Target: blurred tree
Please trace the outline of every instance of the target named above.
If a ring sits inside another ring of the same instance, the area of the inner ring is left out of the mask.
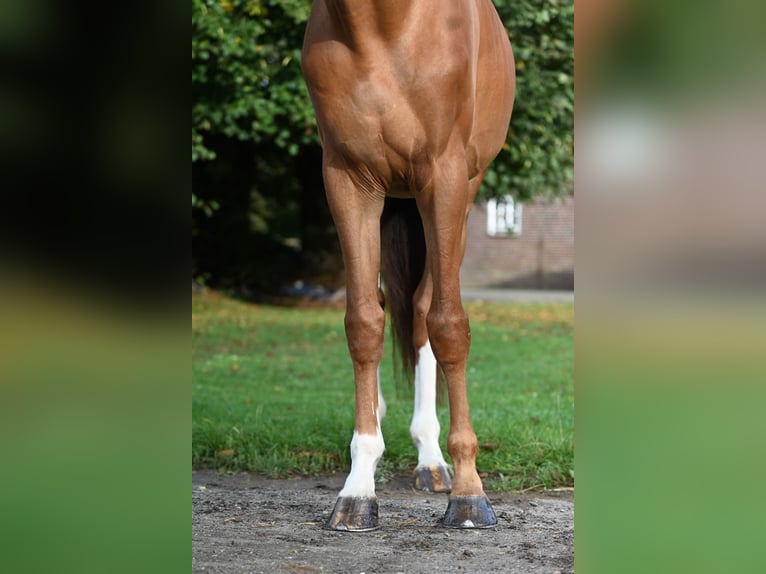
[[[311,0],[192,0],[192,71],[193,273],[215,284],[267,289],[287,279],[286,275],[331,273],[337,266],[337,247],[329,213],[325,204],[320,170],[321,154],[311,105],[300,70],[300,52]],[[510,194],[522,199],[571,193],[573,165],[573,0],[494,0],[513,43],[517,66],[517,96],[507,143],[488,173],[481,194],[485,197]],[[278,258],[258,256],[264,251],[284,254]]]
[[[193,275],[217,285],[244,290],[271,290],[319,258],[314,253],[335,250],[335,240],[329,213],[323,202],[319,149],[311,104],[300,72],[300,54],[305,23],[310,9],[310,0],[192,0],[192,157]]]
[[[317,142],[313,127],[313,113],[300,71],[300,53],[303,37],[303,30],[310,8],[310,0],[192,0],[192,161],[216,159],[216,152],[208,146],[208,136],[218,134],[241,141],[268,142],[294,156],[298,154],[300,146]]]
[[[572,0],[493,0],[509,33],[516,61],[517,93],[506,145],[490,168],[481,191],[483,198],[510,193],[521,199],[571,194],[573,189],[574,103],[574,9]]]

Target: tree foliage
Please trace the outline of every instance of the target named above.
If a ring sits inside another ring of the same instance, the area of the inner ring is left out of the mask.
[[[571,193],[573,176],[574,90],[573,78],[574,70],[574,10],[572,0],[495,0],[496,7],[509,32],[516,60],[517,92],[506,146],[492,165],[486,178],[483,193],[487,196],[511,193],[523,199],[539,196],[551,196]]]
[[[208,145],[208,136],[218,134],[242,141],[260,142],[266,140],[294,157],[301,146],[315,144],[317,140],[313,128],[313,113],[300,70],[300,55],[304,27],[310,8],[310,0],[192,0],[192,161],[215,159],[215,153]]]

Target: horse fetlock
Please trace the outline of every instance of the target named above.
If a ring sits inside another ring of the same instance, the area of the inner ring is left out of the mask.
[[[448,452],[454,461],[461,461],[469,460],[474,461],[478,452],[478,439],[473,431],[464,431],[462,432],[451,432],[448,438]]]
[[[440,425],[437,418],[435,416],[431,418],[421,417],[414,418],[409,430],[413,442],[418,446],[424,443],[431,442],[438,443],[438,439],[440,431]]]

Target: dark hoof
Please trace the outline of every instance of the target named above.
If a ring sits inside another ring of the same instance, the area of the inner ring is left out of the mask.
[[[446,527],[459,528],[489,528],[497,525],[497,519],[489,501],[486,496],[450,496],[447,510],[441,523]]]
[[[450,492],[452,488],[452,481],[447,467],[442,465],[428,467],[420,467],[415,469],[415,488],[427,492]]]
[[[375,530],[380,528],[378,510],[378,498],[341,497],[337,499],[332,515],[325,526],[326,528],[339,531],[362,532]]]

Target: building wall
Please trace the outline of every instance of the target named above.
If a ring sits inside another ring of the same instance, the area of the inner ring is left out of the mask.
[[[549,289],[572,289],[574,285],[574,199],[569,197],[557,200],[538,201],[524,205],[522,209],[522,229],[520,235],[503,237],[493,237],[487,234],[486,213],[486,204],[476,204],[468,218],[466,254],[461,271],[461,282],[464,287],[507,287]]]

